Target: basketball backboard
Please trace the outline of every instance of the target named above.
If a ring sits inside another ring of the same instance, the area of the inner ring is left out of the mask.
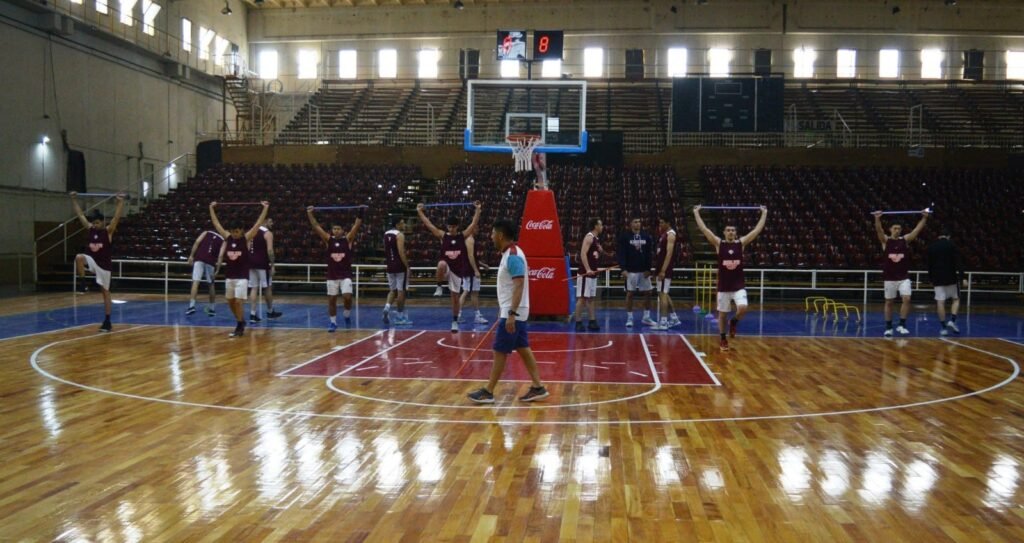
[[[495,152],[512,153],[512,148],[506,141],[509,135],[526,135],[540,137],[541,143],[535,153],[585,153],[587,144],[586,127],[586,81],[568,80],[469,80],[467,84],[467,122],[464,139],[464,150],[475,152]]]

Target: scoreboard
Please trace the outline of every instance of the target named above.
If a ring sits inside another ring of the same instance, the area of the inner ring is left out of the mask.
[[[564,32],[560,30],[533,30],[533,55],[531,60],[526,57],[527,47],[527,30],[497,30],[496,57],[498,61],[509,60],[531,61],[558,60],[563,59],[564,45]]]
[[[728,78],[689,77],[673,79],[672,106],[672,132],[783,132],[784,106],[783,101],[784,79],[780,77],[736,77]]]

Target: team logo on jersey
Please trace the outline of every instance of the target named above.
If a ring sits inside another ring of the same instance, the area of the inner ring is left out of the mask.
[[[238,259],[239,259],[243,252],[239,251],[227,251],[226,254],[229,260],[234,261]]]
[[[461,254],[461,250],[452,250],[450,251],[446,251],[445,254],[446,258],[450,260],[454,260],[458,259]]]
[[[340,253],[331,253],[330,256],[332,260],[336,262],[340,262],[345,258],[346,254],[346,253],[342,252]]]
[[[722,266],[729,270],[734,270],[741,264],[741,260],[722,260]]]
[[[730,249],[729,251],[728,249],[728,254],[730,255],[734,254],[734,250]]]
[[[905,254],[901,253],[893,253],[888,255],[888,257],[892,262],[897,263],[898,263],[903,260]]]
[[[103,248],[104,244],[102,243],[90,243],[89,246],[90,251],[94,252],[98,252],[99,251]]]

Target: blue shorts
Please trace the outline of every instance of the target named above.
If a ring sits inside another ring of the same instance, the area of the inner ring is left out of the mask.
[[[516,321],[516,330],[514,334],[510,334],[506,329],[506,319],[503,318],[498,321],[496,328],[496,334],[493,346],[493,350],[501,353],[508,354],[518,349],[529,347],[526,321]]]

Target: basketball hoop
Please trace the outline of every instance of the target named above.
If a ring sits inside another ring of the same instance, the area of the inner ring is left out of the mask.
[[[515,172],[528,171],[533,167],[533,157],[534,151],[541,143],[541,139],[539,136],[527,134],[511,134],[506,137],[506,141],[512,149],[515,161]]]

